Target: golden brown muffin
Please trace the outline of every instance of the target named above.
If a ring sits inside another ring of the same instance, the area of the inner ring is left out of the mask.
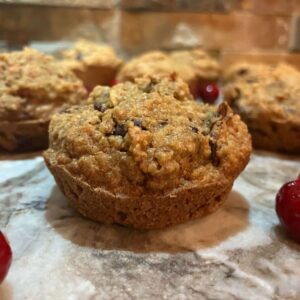
[[[100,222],[114,223],[146,229],[161,228],[203,216],[217,209],[224,201],[230,190],[235,179],[247,164],[251,150],[251,141],[246,127],[237,114],[235,116],[226,104],[216,107],[199,104],[192,99],[186,84],[180,79],[165,78],[161,80],[154,78],[140,78],[134,83],[128,82],[111,87],[96,87],[89,99],[89,104],[75,107],[66,112],[53,116],[50,127],[50,147],[44,154],[44,158],[58,185],[69,201],[82,215]]]
[[[224,82],[225,83],[229,83],[235,81],[245,81],[251,83],[251,81],[253,81],[257,80],[257,76],[265,70],[266,70],[266,65],[257,63],[258,64],[250,64],[246,62],[240,62],[232,65],[223,71],[222,78]]]
[[[135,78],[146,76],[168,76],[173,73],[177,73],[185,82],[187,82],[193,95],[197,96],[199,85],[206,82],[213,82],[217,81],[220,75],[220,66],[218,62],[201,49],[196,49],[192,50],[187,50],[173,51],[168,54],[161,51],[156,51],[148,52],[129,61],[120,71],[117,77],[117,82],[134,81]]]
[[[74,72],[83,82],[86,87],[91,90],[97,85],[111,85],[116,76],[117,73],[122,64],[122,60],[120,59],[112,48],[106,45],[100,45],[96,43],[89,41],[84,40],[80,40],[75,43],[73,49],[65,50],[62,54],[64,64]]]
[[[71,72],[62,68],[58,62],[51,57],[29,48],[26,48],[22,51],[0,54],[0,148],[10,151],[22,151],[42,149],[46,148],[48,143],[48,128],[49,120],[52,114],[62,109],[64,106],[76,104],[86,96],[86,92],[80,80]]]
[[[284,64],[279,64],[275,66],[260,65],[248,65],[244,63],[243,66],[239,64],[233,67],[225,87],[224,95],[225,99],[236,113],[238,113],[248,126],[249,130],[252,135],[253,145],[258,148],[275,151],[300,154],[300,73],[291,66]]]

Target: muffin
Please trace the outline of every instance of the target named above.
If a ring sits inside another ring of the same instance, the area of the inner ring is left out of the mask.
[[[22,151],[43,149],[47,148],[48,138],[48,126],[51,115],[66,106],[79,103],[86,96],[86,92],[80,80],[71,72],[62,68],[55,59],[30,48],[26,48],[22,51],[0,54],[0,148],[9,151]]]
[[[230,190],[235,179],[247,164],[251,150],[251,143],[247,128],[238,115],[234,115],[227,105],[223,104],[218,107],[201,104],[193,101],[187,86],[182,80],[172,77],[159,80],[155,78],[140,78],[133,82],[120,83],[112,87],[97,86],[89,97],[88,104],[70,108],[67,112],[56,114],[51,121],[50,130],[50,145],[44,156],[47,166],[55,178],[58,185],[72,206],[83,215],[93,220],[106,223],[116,223],[137,228],[148,229],[161,228],[203,216],[216,210],[224,201]]]
[[[252,136],[254,147],[267,150],[290,153],[300,154],[300,73],[294,67],[284,64],[279,64],[275,66],[270,66],[261,64],[255,65],[248,65],[245,63],[233,66],[227,73],[224,95],[225,100],[231,106],[234,111],[240,115],[243,120],[247,125]]]
[[[114,50],[110,47],[106,45],[100,45],[90,41],[80,40],[75,43],[73,48],[63,51],[62,56],[64,64],[73,71],[78,78],[81,79],[88,90],[92,90],[96,85],[111,85],[116,76],[118,70],[122,64],[122,60],[117,56]]]
[[[220,75],[220,66],[218,62],[201,49],[195,49],[193,50],[183,50],[170,52],[169,54],[159,51],[154,51],[146,53],[133,59],[126,64],[124,66],[120,71],[117,77],[117,82],[132,81],[137,77],[148,76],[153,76],[157,75],[162,76],[168,76],[173,73],[177,73],[185,82],[187,82],[192,93],[197,98],[200,86],[202,83],[216,82]]]

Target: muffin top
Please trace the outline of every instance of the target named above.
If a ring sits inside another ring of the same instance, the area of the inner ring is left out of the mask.
[[[172,62],[175,66],[175,72],[187,82],[195,77],[213,81],[217,80],[220,75],[221,70],[219,63],[208,54],[204,51],[200,49],[189,50],[174,51],[170,53],[170,57]]]
[[[0,54],[0,121],[20,121],[40,119],[48,119],[51,114],[60,109],[65,104],[76,104],[86,96],[86,92],[81,82],[77,79],[73,73],[61,67],[55,59],[30,48],[26,48],[22,51]]]
[[[227,83],[235,81],[241,81],[248,82],[255,81],[259,75],[260,74],[266,71],[267,67],[267,65],[259,63],[252,63],[243,62],[243,61],[234,64],[225,69],[222,76],[225,83]]]
[[[217,80],[220,74],[220,67],[217,61],[212,58],[204,51],[200,49],[196,49],[192,50],[187,50],[173,51],[168,54],[161,51],[156,51],[148,52],[129,61],[121,70],[118,75],[118,81],[133,81],[135,78],[145,76],[153,76],[157,75],[162,76],[167,76],[175,72],[186,82],[196,79]]]
[[[300,72],[291,66],[282,63],[274,66],[260,64],[256,65],[239,64],[232,67],[232,71],[228,77],[228,82],[225,87],[224,97],[233,109],[249,118],[267,118],[277,122],[288,121],[295,122],[300,124]]]
[[[243,168],[248,160],[251,149],[250,137],[244,124],[237,115],[234,115],[225,103],[217,107],[199,104],[193,100],[187,86],[183,81],[173,76],[165,79],[151,78],[141,78],[133,82],[120,83],[111,88],[99,86],[94,89],[90,96],[87,104],[70,108],[69,110],[54,116],[50,124],[50,147],[47,151],[52,160],[51,164],[57,164],[66,168],[73,176],[82,180],[95,188],[102,188],[112,193],[136,196],[144,194],[159,194],[176,193],[177,189],[188,188],[202,184],[209,184],[218,179],[227,180],[233,180]]]
[[[122,61],[117,55],[112,47],[105,45],[98,44],[90,41],[84,40],[78,40],[71,49],[66,50],[62,52],[62,58],[64,59],[64,63],[71,68],[74,69],[82,70],[86,67],[93,66],[99,66],[104,67],[106,66],[112,68],[118,68],[122,65]]]

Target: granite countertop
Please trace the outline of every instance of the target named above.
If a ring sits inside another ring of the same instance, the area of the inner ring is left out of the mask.
[[[247,168],[237,180],[225,205],[217,212],[201,220],[194,221],[164,230],[143,232],[122,227],[96,224],[81,217],[69,207],[54,182],[39,154],[10,156],[2,155],[0,162],[0,226],[7,234],[14,252],[14,260],[7,279],[0,287],[0,300],[44,300],[155,299],[300,299],[300,247],[286,236],[279,225],[274,209],[274,200],[276,192],[283,183],[297,176],[300,169],[300,159],[263,152],[254,152]]]

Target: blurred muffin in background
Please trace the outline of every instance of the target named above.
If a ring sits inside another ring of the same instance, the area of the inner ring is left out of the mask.
[[[224,83],[230,83],[238,81],[242,81],[250,83],[251,81],[255,81],[259,75],[260,74],[261,74],[267,70],[267,66],[263,64],[257,63],[238,62],[236,63],[231,65],[227,68],[224,68],[222,76],[222,79]]]
[[[122,60],[117,55],[113,48],[106,45],[102,45],[86,40],[78,40],[71,49],[66,50],[61,53],[64,65],[73,71],[78,78],[82,80],[88,91],[90,91],[97,85],[111,85],[115,78],[118,71],[122,64]]]
[[[289,65],[282,63],[273,66],[261,64],[238,63],[229,68],[224,77],[225,84],[224,93],[224,99],[231,107],[235,112],[239,114],[248,127],[252,137],[254,147],[267,150],[291,153],[296,154],[300,154],[300,72],[293,67]]]
[[[52,114],[61,110],[70,105],[77,104],[86,98],[87,93],[81,81],[69,70],[61,66],[60,62],[56,60],[51,56],[43,54],[35,50],[26,47],[23,51],[19,51],[0,54],[0,148],[9,151],[25,151],[42,149],[47,147],[48,141],[48,125]]]
[[[195,49],[191,50],[179,50],[168,53],[160,51],[154,51],[148,52],[134,58],[122,67],[117,77],[117,82],[134,81],[135,78],[145,76],[168,76],[173,73],[177,73],[179,77],[188,83],[190,90],[196,98],[199,94],[199,90],[202,84],[218,81],[221,71],[219,63],[207,53],[200,49]]]

